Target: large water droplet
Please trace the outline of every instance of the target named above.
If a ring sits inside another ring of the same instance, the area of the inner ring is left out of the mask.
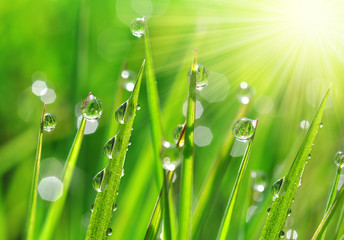
[[[279,234],[279,238],[284,238],[285,234],[284,231],[281,231]]]
[[[137,18],[135,19],[131,22],[130,29],[133,35],[140,38],[141,36],[145,34],[145,17],[141,18]]]
[[[179,139],[181,136],[183,129],[184,125],[182,124],[178,125],[173,131],[173,139],[176,144],[177,144]]]
[[[273,196],[275,197],[279,197],[280,195],[280,190],[282,185],[284,181],[284,177],[282,178],[281,178],[275,182],[272,186],[272,190],[271,191]]]
[[[294,229],[289,229],[286,233],[286,239],[294,240],[298,239],[298,235],[297,231],[293,230]]]
[[[50,113],[45,113],[44,118],[43,128],[44,130],[49,132],[53,130],[54,129],[55,129],[57,122],[55,115],[54,115]]]
[[[123,124],[127,123],[130,119],[133,111],[133,107],[131,106],[129,106],[129,100],[119,106],[115,113],[115,117],[117,121],[121,124]]]
[[[161,152],[161,156],[162,164],[164,169],[170,171],[174,171],[181,161],[181,154],[179,149],[177,146],[166,141],[163,141],[162,144]]]
[[[255,131],[256,124],[256,120],[252,120],[247,118],[242,118],[235,123],[232,129],[233,136],[238,140],[241,141],[246,141],[248,140],[254,135]]]
[[[254,92],[252,88],[245,82],[241,82],[239,90],[237,95],[239,102],[243,103],[244,104],[248,104],[250,101],[252,97]]]
[[[109,227],[106,232],[107,237],[108,236],[111,236],[112,234],[112,229]]]
[[[82,101],[81,108],[81,112],[85,119],[86,118],[88,120],[95,120],[100,118],[102,113],[102,105],[101,101],[92,95],[92,93],[91,92],[83,102]]]
[[[259,192],[263,192],[265,190],[266,184],[266,178],[265,173],[264,173],[260,171],[254,171],[252,172],[251,173],[252,181],[252,185],[253,189]]]
[[[95,191],[100,192],[104,191],[107,187],[107,182],[104,182],[105,173],[105,169],[101,170],[99,173],[98,172],[95,176],[92,181],[92,185]]]
[[[199,64],[197,64],[196,67],[196,89],[200,90],[204,88],[204,87],[208,85],[208,77],[209,75],[207,71],[203,65]],[[188,80],[190,84],[190,82],[192,73],[192,69],[190,67],[190,69],[187,76],[188,76]]]
[[[117,135],[116,135],[105,143],[104,148],[104,154],[107,158],[111,159],[117,156],[119,152],[120,146],[120,141],[121,140],[117,139]]]
[[[130,92],[132,92],[135,86],[136,78],[137,78],[135,72],[128,70],[123,70],[121,74],[122,79],[124,79],[124,81],[123,85],[126,90]]]
[[[335,154],[334,161],[335,163],[338,167],[343,168],[344,168],[344,153],[340,151],[339,151]]]

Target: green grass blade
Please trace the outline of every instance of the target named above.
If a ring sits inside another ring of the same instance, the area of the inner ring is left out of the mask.
[[[333,202],[335,198],[338,186],[338,184],[341,172],[341,168],[339,166],[337,169],[336,175],[331,191],[328,201],[325,211],[325,215],[328,210]],[[326,230],[327,229],[325,229],[320,239],[323,240],[325,238]]]
[[[43,137],[43,130],[45,113],[46,105],[44,104],[41,118],[39,131],[38,138],[36,154],[34,167],[34,171],[32,183],[31,194],[30,202],[28,219],[27,226],[27,240],[31,240],[34,239],[34,233],[36,217],[37,201],[37,192],[39,176],[40,165],[42,149]]]
[[[189,91],[187,111],[186,121],[186,125],[184,145],[184,153],[182,165],[181,182],[180,204],[179,223],[179,230],[178,239],[190,239],[191,235],[191,221],[192,199],[193,175],[194,148],[194,126],[195,118],[196,86],[196,82],[197,50],[195,50],[192,65],[192,74],[191,74]]]
[[[314,141],[320,126],[321,120],[329,94],[331,88],[329,88],[322,101],[319,108],[307,133],[298,152],[280,189],[280,196],[276,198],[272,205],[260,238],[262,240],[269,239],[278,239],[279,235],[283,228],[290,208],[300,181],[302,176],[303,170],[305,166]]]
[[[344,203],[343,206],[342,206],[340,214],[336,228],[336,240],[340,240],[343,236],[344,238]]]
[[[164,213],[163,232],[163,239],[166,240],[171,240],[172,238],[171,222],[170,217],[171,219],[170,212],[169,193],[170,192],[169,183],[169,178],[168,176],[170,171],[166,171],[165,169],[164,174],[164,182],[163,186],[164,198],[164,204],[163,209]]]
[[[247,113],[248,105],[242,104],[235,118],[228,131],[227,136],[222,146],[216,159],[213,163],[210,171],[206,177],[203,185],[201,189],[195,209],[193,213],[192,228],[192,238],[196,238],[196,237],[200,230],[208,209],[211,203],[211,199],[212,199],[216,191],[217,187],[221,183],[225,173],[231,160],[230,153],[235,139],[232,133],[232,127],[236,121],[244,117]]]
[[[61,198],[51,204],[40,236],[40,240],[47,240],[52,239],[52,235],[56,225],[61,215],[67,196],[70,184],[76,163],[83,139],[86,122],[86,119],[83,118],[81,122],[80,126],[76,135],[65,164],[64,174],[62,179],[63,187],[63,193]]]
[[[325,215],[317,229],[312,238],[312,240],[315,240],[320,239],[320,238],[326,229],[330,221],[339,205],[343,202],[344,196],[344,188],[343,185],[337,194],[333,202],[328,209]]]
[[[224,240],[228,238],[228,234],[231,222],[235,204],[239,190],[240,185],[242,181],[248,161],[251,151],[254,138],[254,135],[253,135],[246,150],[241,163],[236,180],[234,184],[232,192],[228,202],[222,222],[219,231],[217,239],[222,240]],[[257,128],[258,119],[256,121],[256,126]]]
[[[153,64],[152,54],[151,49],[149,35],[148,27],[146,22],[146,28],[144,36],[145,48],[146,59],[147,63],[146,70],[147,97],[149,109],[150,119],[150,125],[152,137],[154,155],[158,187],[163,183],[163,173],[160,160],[161,142],[163,134],[162,131],[162,127],[160,115],[160,109],[158,92],[155,75]]]
[[[86,239],[105,239],[107,230],[110,225],[113,213],[113,205],[116,201],[118,191],[127,149],[129,142],[136,113],[136,109],[142,78],[145,61],[144,60],[139,72],[137,81],[134,89],[131,96],[128,101],[128,108],[131,107],[133,108],[131,117],[128,122],[122,125],[117,135],[117,139],[119,139],[119,152],[117,156],[110,161],[106,169],[107,171],[107,179],[108,187],[103,191],[98,193],[94,205],[93,210],[89,224],[87,232]]]

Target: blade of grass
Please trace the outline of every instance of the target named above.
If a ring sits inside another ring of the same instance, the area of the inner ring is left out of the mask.
[[[63,186],[63,193],[61,198],[51,204],[40,236],[40,240],[48,240],[52,238],[52,234],[61,215],[67,196],[70,184],[76,163],[83,139],[86,122],[86,118],[83,118],[72,145],[68,156],[65,165],[64,172],[62,180]]]
[[[203,185],[201,189],[195,209],[193,213],[192,230],[192,238],[196,238],[201,228],[201,223],[203,223],[211,202],[211,200],[215,193],[217,188],[221,183],[225,173],[231,160],[230,153],[235,139],[232,133],[232,127],[237,120],[242,118],[246,115],[248,108],[248,104],[242,104],[235,118],[228,131],[227,136],[222,146],[216,159],[213,163],[210,171],[206,177]]]
[[[239,168],[238,174],[235,182],[233,188],[230,198],[229,198],[227,206],[225,212],[219,231],[217,239],[222,240],[224,240],[228,238],[228,234],[232,217],[240,185],[243,178],[248,161],[251,151],[254,138],[254,134],[251,139],[243,157],[243,159]],[[256,121],[256,126],[257,128],[258,119]]]
[[[328,209],[320,224],[317,229],[312,238],[312,240],[315,240],[320,239],[320,238],[325,231],[330,221],[339,205],[343,202],[344,196],[344,187],[343,185],[337,194],[333,202]]]
[[[0,239],[7,239],[7,223],[5,214],[4,209],[4,202],[2,186],[0,184]]]
[[[187,111],[184,149],[184,153],[182,165],[181,184],[180,202],[179,225],[179,230],[178,239],[190,239],[191,235],[191,220],[192,198],[193,176],[194,147],[194,131],[195,111],[196,93],[197,55],[197,50],[195,50],[191,69],[192,69],[190,82]]]
[[[342,206],[340,215],[338,221],[336,228],[336,240],[342,239],[344,236],[344,203],[343,206]]]
[[[168,176],[170,171],[165,170],[164,173],[164,182],[163,186],[164,196],[164,204],[163,209],[164,213],[163,232],[163,239],[166,240],[171,240],[172,238],[171,224],[170,217],[170,213],[169,194],[169,189],[170,191],[169,184],[169,176]]]
[[[325,211],[325,215],[328,210],[333,202],[335,198],[338,186],[338,184],[341,172],[341,168],[338,166],[335,179],[332,187],[330,195],[328,201]],[[325,237],[326,233],[326,229],[325,229],[322,234],[320,239],[323,240]]]
[[[145,51],[147,64],[146,71],[147,97],[148,104],[149,108],[150,120],[150,125],[152,137],[154,155],[156,171],[157,179],[157,183],[159,187],[163,181],[163,172],[161,166],[160,157],[161,145],[162,135],[163,137],[162,129],[159,100],[158,92],[154,70],[153,63],[152,55],[149,36],[148,26],[146,21],[144,38],[145,46]]]
[[[36,218],[37,200],[37,192],[39,176],[40,165],[42,149],[43,137],[43,132],[44,120],[45,116],[46,104],[44,104],[42,113],[40,123],[38,138],[36,154],[35,160],[33,177],[32,182],[31,193],[29,211],[27,226],[27,235],[26,239],[29,240],[35,239],[34,238],[35,222]]]
[[[329,94],[331,87],[330,87],[324,97],[309,129],[295,158],[283,183],[280,189],[279,197],[276,198],[272,205],[264,227],[260,237],[261,240],[266,239],[278,239],[279,235],[283,228],[290,208],[294,198],[297,189],[302,176],[302,173],[306,164],[310,151],[311,153],[312,146],[320,126],[321,120]]]
[[[111,220],[113,213],[113,206],[116,201],[118,191],[124,163],[128,145],[136,113],[136,109],[141,83],[145,61],[143,61],[141,68],[139,72],[137,81],[131,96],[128,101],[128,108],[132,107],[132,113],[131,117],[128,122],[121,126],[117,136],[118,141],[120,145],[118,154],[115,158],[111,160],[106,168],[107,179],[108,187],[103,191],[98,193],[94,205],[93,210],[89,224],[87,232],[86,239],[105,239],[107,235],[107,230],[110,225]]]
[[[161,200],[164,186],[163,186],[158,197],[157,201],[150,220],[149,225],[147,229],[146,234],[144,239],[147,240],[155,240],[159,231],[160,224],[162,215],[162,205]],[[176,145],[180,148],[181,147],[185,137],[185,133],[186,125],[185,123],[181,133]],[[173,234],[175,234],[176,224],[174,220],[176,215],[173,208],[172,208],[171,213],[171,229],[174,229]],[[174,172],[175,171],[169,171],[168,174],[168,186],[170,187],[173,178]],[[172,204],[173,200],[173,198],[172,200],[170,196],[170,201]],[[173,207],[172,205],[170,209]]]

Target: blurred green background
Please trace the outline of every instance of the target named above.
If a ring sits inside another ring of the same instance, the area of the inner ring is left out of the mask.
[[[103,102],[103,115],[98,121],[99,125],[95,133],[85,136],[65,208],[54,235],[54,239],[81,239],[85,237],[91,206],[96,194],[91,185],[92,177],[103,168],[103,149],[112,112],[119,106],[113,106],[116,93],[123,86],[120,75],[126,61],[130,70],[137,72],[144,57],[143,40],[132,36],[129,27],[131,20],[137,17],[147,16],[162,113],[163,128],[167,140],[172,141],[172,130],[184,121],[183,105],[187,97],[187,73],[191,64],[193,49],[197,47],[199,60],[210,73],[209,85],[197,95],[203,109],[201,117],[196,120],[196,125],[211,129],[199,133],[198,139],[201,143],[195,148],[195,166],[194,195],[196,199],[204,178],[224,139],[239,108],[240,83],[247,82],[254,92],[247,117],[260,119],[249,163],[236,207],[230,239],[257,239],[265,221],[266,211],[272,200],[270,189],[273,182],[286,174],[306,132],[299,123],[304,120],[311,122],[322,96],[332,81],[332,92],[323,117],[324,126],[319,132],[312,155],[303,175],[302,185],[298,191],[285,229],[296,229],[300,239],[309,239],[321,221],[336,169],[333,159],[335,152],[344,149],[343,105],[344,49],[344,7],[341,1],[302,1],[306,4],[317,4],[326,11],[320,23],[310,14],[302,12],[295,15],[294,0],[282,1],[262,0],[205,1],[119,0],[115,1],[17,0],[0,2],[0,94],[3,99],[0,103],[0,180],[0,239],[22,239],[24,235],[40,115],[43,104],[31,91],[31,86],[35,80],[42,80],[56,92],[56,102],[47,105],[47,111],[56,115],[58,122],[55,130],[44,134],[42,159],[46,166],[40,177],[60,174],[77,129],[75,107],[90,91]],[[118,209],[114,214],[112,222],[113,235],[109,239],[143,239],[160,187],[155,180],[145,85],[143,83],[139,100],[141,108],[137,115],[125,164],[125,175],[122,179],[118,199]],[[214,201],[209,215],[199,239],[215,239],[240,161],[238,156],[233,161]],[[250,192],[250,171],[263,171],[266,175],[266,190],[253,218],[246,225],[251,235],[242,236]],[[49,203],[39,197],[37,232],[43,222]],[[125,91],[123,102],[130,95]],[[335,229],[334,219],[329,227]]]

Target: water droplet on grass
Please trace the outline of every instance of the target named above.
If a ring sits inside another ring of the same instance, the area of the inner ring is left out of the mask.
[[[273,196],[275,197],[279,197],[280,195],[280,193],[281,187],[283,183],[285,178],[283,178],[285,177],[281,178],[275,182],[272,186],[272,190],[271,191]]]
[[[264,173],[260,171],[255,171],[251,172],[252,181],[252,185],[253,189],[259,192],[263,192],[265,190],[266,184],[266,177]]]
[[[90,209],[91,212],[93,212],[94,204],[91,204]]]
[[[256,124],[256,120],[252,120],[247,118],[242,118],[235,123],[232,129],[233,136],[238,140],[241,141],[246,141],[250,139],[254,135],[255,131]]]
[[[145,34],[145,17],[141,18],[137,18],[135,19],[131,22],[130,29],[133,35],[140,38],[141,36]]]
[[[138,104],[137,103],[136,110],[140,110],[141,108],[142,107]]]
[[[166,141],[163,141],[162,144],[161,153],[161,157],[162,165],[164,169],[170,171],[174,171],[181,161],[181,154],[179,149],[177,146]]]
[[[102,105],[101,101],[92,95],[92,93],[91,92],[83,102],[82,101],[81,108],[81,112],[85,119],[90,120],[95,120],[100,118],[102,113]]]
[[[323,124],[324,123],[320,122],[319,128],[323,128]]]
[[[32,92],[37,96],[41,96],[45,94],[46,93],[48,89],[46,83],[43,81],[38,80],[36,81],[32,84]]]
[[[285,234],[284,231],[281,231],[279,234],[279,238],[284,238]]]
[[[176,144],[177,144],[178,141],[182,133],[183,127],[185,125],[181,124],[177,126],[173,131],[173,139]]]
[[[57,122],[55,115],[54,115],[50,113],[45,113],[44,118],[43,128],[44,130],[49,132],[53,130],[54,129],[55,129]]]
[[[206,69],[203,65],[199,64],[197,64],[196,67],[196,89],[200,90],[207,86],[208,84],[208,79],[209,75]],[[192,73],[192,69],[190,68],[187,77],[190,84],[190,82]]]
[[[107,187],[108,184],[106,182],[102,182],[104,181],[105,169],[101,170],[99,173],[98,172],[95,176],[92,181],[92,185],[95,191],[100,192],[104,191]]]
[[[289,229],[286,233],[286,239],[294,240],[298,239],[298,234],[295,230]]]
[[[126,123],[130,120],[132,113],[133,109],[132,106],[129,106],[129,100],[125,102],[118,107],[115,113],[115,117],[117,121],[121,124],[125,124]]]
[[[293,210],[289,209],[287,215],[287,216],[291,216],[292,211]]]
[[[117,209],[117,203],[114,203],[113,206],[113,211],[114,213]]]
[[[245,82],[241,82],[239,90],[237,95],[239,102],[243,103],[244,104],[248,104],[250,101],[253,95],[253,89]]]
[[[270,206],[267,210],[268,215],[269,214],[271,209],[271,208]]]
[[[120,146],[120,142],[117,138],[117,135],[116,135],[105,143],[104,148],[104,154],[107,158],[111,159],[117,156],[119,152]]]
[[[107,237],[108,236],[111,236],[112,234],[112,229],[109,227],[106,232]]]
[[[334,161],[335,163],[338,167],[343,168],[344,168],[344,153],[340,151],[339,151],[335,154]]]

